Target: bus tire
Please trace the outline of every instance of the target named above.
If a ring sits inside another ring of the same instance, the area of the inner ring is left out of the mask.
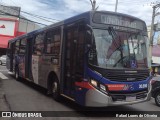
[[[19,74],[19,70],[16,66],[15,73],[15,78],[18,82],[20,79]]]
[[[60,101],[61,96],[60,95],[60,85],[57,77],[54,77],[54,79],[52,78],[53,79],[51,83],[51,87],[53,99],[57,101]]]
[[[155,97],[155,101],[156,105],[160,107],[160,91],[156,93]]]

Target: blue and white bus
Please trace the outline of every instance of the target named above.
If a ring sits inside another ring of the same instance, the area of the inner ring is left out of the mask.
[[[7,67],[9,71],[14,73],[17,80],[23,78],[41,86],[48,90],[48,94],[52,94],[55,100],[59,100],[61,96],[63,96],[81,105],[86,106],[99,107],[132,104],[142,102],[149,100],[151,96],[150,93],[151,89],[150,84],[150,63],[148,55],[149,55],[149,42],[147,34],[147,30],[145,22],[138,18],[124,14],[105,11],[89,11],[57,23],[10,40],[8,44],[7,61]]]

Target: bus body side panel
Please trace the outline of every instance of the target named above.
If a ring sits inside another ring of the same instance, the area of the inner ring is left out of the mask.
[[[41,76],[43,75],[44,71],[43,72],[42,67],[43,63],[42,65],[42,59],[44,48],[44,40],[45,32],[41,32],[37,34],[36,34],[34,39],[33,40],[33,44],[32,42],[33,46],[33,51],[31,57],[32,57],[31,60],[31,69],[32,73],[31,71],[33,77],[33,81],[34,83],[39,85],[43,87],[44,85],[43,80],[42,82],[42,78]]]
[[[48,77],[51,72],[54,72],[57,76],[59,79],[60,73],[60,69],[59,64],[55,64],[54,62],[56,62],[61,63],[59,62],[58,62],[58,58],[60,61],[60,57],[58,57],[62,55],[60,55],[55,57],[53,54],[48,54],[45,52],[51,48],[47,48],[46,43],[47,39],[46,36],[48,31],[53,30],[59,27],[64,23],[62,22],[59,23],[54,25],[53,25],[43,30],[36,32],[38,33],[31,34],[32,38],[32,47],[29,49],[32,49],[32,52],[29,52],[29,63],[31,64],[29,68],[30,68],[30,71],[28,71],[29,77],[29,79],[33,81],[35,83],[45,88],[47,88],[47,83]],[[41,35],[44,37],[41,37],[39,35]],[[54,50],[52,47],[52,51]],[[39,36],[40,37],[36,37],[38,36]],[[30,55],[31,54],[31,57]]]
[[[42,56],[39,57],[41,58],[37,58],[36,57],[36,62],[38,62],[38,69],[37,67],[38,73],[39,74],[38,77],[39,77],[38,80],[38,84],[44,87],[45,88],[49,87],[47,86],[48,78],[49,75],[52,74],[56,75],[58,78],[59,81],[60,79],[60,59],[61,57],[60,52],[56,54],[55,51],[60,51],[61,35],[61,27],[57,27],[59,28],[53,28],[49,30],[46,31],[46,34],[44,44],[45,48],[44,46],[44,52]],[[47,43],[48,39],[52,39],[55,38],[52,41],[53,43]],[[55,40],[56,42],[55,44],[54,41]],[[52,46],[53,44],[56,46]],[[37,61],[38,59],[40,60],[38,61]],[[58,33],[57,31],[58,29]]]
[[[39,58],[41,57],[34,55],[32,55],[32,69],[31,67],[32,71],[31,69],[33,77],[33,81],[35,84],[39,84]]]
[[[41,66],[41,70],[44,71],[40,73],[42,74],[38,76],[40,76],[39,81],[39,85],[43,86],[43,87],[47,88],[47,84],[49,75],[52,74],[56,75],[58,78],[59,81],[60,72],[60,68],[58,64],[57,66],[56,64],[51,62],[52,59],[56,59],[58,62],[58,58],[54,58],[54,57],[49,55],[45,55],[42,57]]]

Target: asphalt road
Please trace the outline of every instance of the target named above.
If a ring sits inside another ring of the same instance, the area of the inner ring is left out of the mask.
[[[103,111],[103,114],[108,114],[108,111],[160,111],[160,107],[156,106],[156,105],[153,98],[149,101],[147,102],[130,105],[122,106],[109,107],[99,108],[85,108],[80,106],[65,98],[62,98],[61,102],[57,102],[53,100],[51,96],[47,96],[46,94],[46,90],[42,88],[24,80],[22,81],[16,81],[12,76],[8,74],[8,72],[5,67],[6,66],[0,66],[0,89],[2,89],[5,95],[5,99],[8,105],[8,108],[12,111],[61,111],[71,111],[76,115],[73,117],[67,117],[47,118],[41,118],[45,120],[52,119],[50,120],[55,119],[57,120],[62,119],[68,120],[73,119],[81,120],[100,119],[113,119],[111,120],[118,119],[138,119],[136,118],[112,118],[104,117],[96,116],[96,111],[92,114],[87,114],[82,112],[78,112],[76,111],[83,110],[90,110],[97,111],[97,113]],[[149,119],[149,120],[153,119],[154,120],[159,118],[137,118],[140,119]],[[21,118],[12,118],[16,120]],[[0,102],[0,107],[2,106]],[[93,115],[94,117],[91,116]]]

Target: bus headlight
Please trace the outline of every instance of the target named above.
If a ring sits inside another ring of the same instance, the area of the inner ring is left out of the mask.
[[[92,81],[90,81],[93,86],[97,87],[98,86],[97,81],[96,81],[92,79],[90,80]]]
[[[100,85],[100,89],[104,91],[106,91],[106,86],[105,86],[101,84]]]
[[[97,81],[93,79],[91,79],[90,82],[90,84],[100,91],[106,94],[108,94],[108,93],[107,90],[108,92],[107,86],[103,85],[105,84],[100,83]]]

